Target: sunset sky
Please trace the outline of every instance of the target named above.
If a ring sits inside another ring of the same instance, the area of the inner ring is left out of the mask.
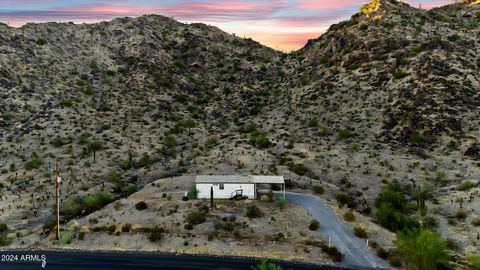
[[[332,24],[346,19],[358,11],[359,7],[370,0],[214,0],[0,0],[0,21],[16,27],[20,26],[27,22],[40,22],[53,21],[62,22],[89,23],[126,16],[135,16],[154,13],[173,17],[181,22],[201,22],[217,26],[223,30],[241,36],[250,37],[266,45],[286,51],[294,50],[303,46],[308,39],[317,37],[322,33]],[[407,0],[410,4],[417,7],[421,4],[424,9],[452,2],[448,0]]]

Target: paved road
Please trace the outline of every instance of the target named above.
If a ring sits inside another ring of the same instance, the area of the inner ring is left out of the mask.
[[[335,215],[331,209],[322,198],[310,195],[291,193],[287,193],[286,198],[303,207],[309,211],[312,216],[320,222],[320,226],[319,233],[323,234],[326,238],[330,237],[332,244],[338,248],[346,256],[342,264],[344,266],[361,266],[375,268],[385,268],[390,269],[391,267],[385,262],[372,253],[373,252],[366,247],[366,242],[353,234],[352,229],[347,226],[339,217]]]
[[[25,262],[20,261],[7,263],[1,261],[5,254],[16,255],[19,261],[22,255],[33,254],[46,257],[46,264],[44,269],[65,270],[141,270],[151,269],[172,270],[181,270],[185,269],[194,270],[246,270],[251,269],[251,266],[259,263],[258,260],[243,258],[224,257],[181,255],[162,253],[122,252],[87,252],[65,251],[51,251],[47,252],[37,251],[24,251],[6,252],[0,252],[0,270],[19,270],[42,269],[41,265],[42,261]],[[285,269],[302,270],[361,270],[366,268],[344,268],[303,264],[284,263],[276,262]]]

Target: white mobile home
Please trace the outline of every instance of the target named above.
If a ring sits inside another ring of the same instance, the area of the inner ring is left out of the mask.
[[[282,186],[283,192],[285,192],[285,182],[283,176],[266,176],[244,175],[200,175],[196,177],[195,184],[198,191],[198,195],[197,198],[202,199],[210,199],[211,190],[213,187],[213,198],[218,199],[229,199],[237,197],[247,197],[251,199],[257,198],[258,186],[264,184],[278,184]]]

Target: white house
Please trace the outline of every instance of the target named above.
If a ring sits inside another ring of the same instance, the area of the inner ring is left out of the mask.
[[[202,199],[210,199],[211,189],[213,186],[213,197],[216,199],[230,199],[236,197],[247,197],[251,199],[256,199],[259,185],[266,184],[278,184],[282,187],[284,198],[285,196],[285,182],[283,176],[268,176],[246,175],[200,175],[196,177],[195,183],[198,193],[197,198]]]

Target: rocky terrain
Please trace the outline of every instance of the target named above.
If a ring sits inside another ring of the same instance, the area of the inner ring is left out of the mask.
[[[28,24],[18,29],[0,23],[0,222],[8,225],[14,242],[28,247],[40,234],[44,242],[52,215],[55,161],[60,161],[63,182],[60,189],[63,206],[62,215],[66,224],[96,211],[96,207],[80,207],[82,200],[103,191],[111,194],[106,203],[129,196],[153,181],[182,175],[247,173],[285,175],[291,188],[311,189],[323,185],[327,197],[338,198],[339,193],[353,199],[347,205],[375,222],[375,198],[389,180],[397,179],[411,199],[413,189],[420,187],[432,189],[436,197],[427,201],[429,216],[436,221],[439,232],[456,246],[455,255],[461,258],[467,253],[478,252],[480,229],[479,195],[480,163],[480,5],[473,0],[428,10],[416,9],[402,2],[383,0],[373,0],[347,21],[331,26],[327,32],[298,51],[286,54],[261,45],[253,40],[236,37],[204,24],[183,24],[159,15],[148,15],[136,18],[121,18],[108,22],[79,25],[64,23]]]

